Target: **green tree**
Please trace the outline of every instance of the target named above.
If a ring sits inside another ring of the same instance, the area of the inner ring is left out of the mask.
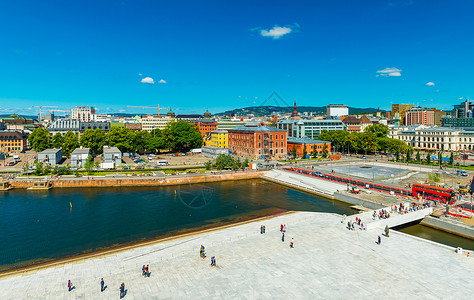
[[[438,164],[441,169],[442,163],[442,155],[443,155],[442,151],[439,151],[438,154]]]
[[[103,151],[103,147],[106,143],[106,134],[99,128],[98,128],[94,130],[93,129],[89,129],[85,130],[80,139],[80,144],[85,148],[90,148],[91,152],[95,154],[101,154]]]
[[[324,143],[322,151],[322,158],[327,158],[328,156],[327,144],[325,143]]]
[[[297,151],[296,147],[297,146],[293,145],[292,150],[292,155],[294,159],[296,159]]]
[[[248,158],[244,158],[246,159],[242,162],[242,167],[245,168],[249,167],[249,162]]]
[[[165,128],[162,132],[162,136],[167,149],[170,149],[174,151],[184,152],[188,151],[193,148],[199,148],[202,146],[203,142],[202,136],[197,126],[187,122],[183,121],[179,121],[175,122],[169,122]]]
[[[409,149],[407,151],[406,158],[406,162],[410,162],[411,161],[412,151],[413,150]]]
[[[84,165],[84,169],[85,169],[88,175],[90,175],[93,167],[94,167],[94,160],[92,156],[93,155],[89,155]]]
[[[416,154],[416,159],[419,163],[421,158],[420,155],[420,151],[418,150]]]
[[[313,158],[317,158],[318,154],[318,152],[315,144],[312,149],[311,156]]]
[[[64,141],[62,146],[63,154],[67,157],[77,148],[79,147],[79,142],[78,138],[72,131],[68,131],[65,135],[64,137]]]
[[[134,146],[135,149],[134,150],[138,152],[143,153],[147,150],[150,143],[149,142],[149,141],[151,137],[149,132],[147,131],[140,131],[135,133]]]
[[[29,170],[29,166],[28,162],[26,162],[23,167],[23,169],[22,167],[23,172],[27,172]]]
[[[59,133],[57,133],[53,136],[52,141],[52,147],[55,148],[61,148],[63,144],[64,140],[63,136]]]
[[[454,154],[452,150],[451,153],[449,163],[453,168],[454,166]]]
[[[43,175],[43,163],[38,161],[36,161],[35,166],[36,167],[34,171],[34,175],[40,176]]]
[[[146,147],[149,150],[154,151],[152,152],[158,151],[158,154],[161,149],[166,149],[166,146],[164,140],[162,136],[162,131],[159,129],[155,129],[150,132],[150,133],[149,137],[146,142],[147,142]]]
[[[211,170],[212,166],[212,162],[210,161],[208,161],[204,163],[205,169],[207,170]]]
[[[51,140],[49,132],[47,129],[40,127],[35,129],[34,129],[32,133],[28,136],[28,140],[29,144],[36,152],[40,152],[47,149],[51,147]]]
[[[398,162],[400,159],[400,152],[397,148],[396,153],[396,161]]]
[[[47,175],[51,173],[52,172],[52,168],[51,165],[47,164],[44,168],[43,171],[43,175]]]
[[[389,132],[389,128],[387,125],[381,124],[372,124],[374,125],[367,126],[364,130],[364,132],[371,133],[373,133],[376,137],[381,138],[386,138]]]
[[[426,160],[427,164],[431,164],[431,154],[429,151],[426,155]]]
[[[116,147],[123,152],[127,152],[132,151],[136,149],[135,144],[135,139],[136,135],[131,129],[123,127],[114,127],[108,132],[107,137],[108,145]]]
[[[215,163],[215,167],[219,170],[225,169],[229,169],[233,167],[234,163],[234,159],[229,155],[220,154],[216,159]]]
[[[303,148],[303,159],[306,159],[307,153],[306,145],[304,143]]]
[[[234,164],[233,162],[232,168],[233,170],[237,170],[237,169],[241,168],[242,164],[240,160],[241,159],[234,160]]]

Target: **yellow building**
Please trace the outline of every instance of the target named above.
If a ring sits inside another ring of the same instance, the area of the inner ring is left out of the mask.
[[[211,132],[211,138],[209,142],[208,143],[207,142],[208,146],[212,146],[222,148],[228,148],[228,131],[226,130],[216,130]]]

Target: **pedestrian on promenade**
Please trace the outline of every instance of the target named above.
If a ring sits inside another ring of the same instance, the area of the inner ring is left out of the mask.
[[[142,270],[142,276],[145,276],[146,274],[146,270],[145,265],[143,265]]]
[[[265,226],[263,226],[263,232],[265,235],[265,230],[266,230]]]
[[[202,244],[201,246],[200,253],[201,258],[205,259],[206,255],[205,254],[205,248]]]
[[[378,239],[378,240],[377,244],[380,245],[381,243],[381,238],[379,234]]]
[[[282,242],[284,242],[285,233],[283,231],[282,236]]]
[[[284,224],[283,231],[284,232],[286,232],[287,228],[286,224]]]
[[[211,266],[216,266],[216,263],[215,256],[212,256],[211,259]]]
[[[122,299],[125,295],[125,286],[123,282],[122,283],[120,287],[120,299]]]
[[[292,238],[290,244],[290,248],[294,248],[294,238]]]
[[[281,224],[280,229],[281,232],[283,232],[283,224]]]
[[[149,265],[147,265],[145,269],[145,277],[150,277]]]
[[[101,278],[101,292],[105,291],[104,290],[104,286],[105,282],[104,284],[104,280],[105,279]]]
[[[71,281],[69,279],[68,281],[68,291],[71,291],[74,287]]]
[[[263,225],[261,225],[260,229],[260,233],[263,234]]]

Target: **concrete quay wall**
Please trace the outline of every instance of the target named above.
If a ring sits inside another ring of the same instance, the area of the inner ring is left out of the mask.
[[[339,192],[335,192],[337,193],[334,193],[334,199],[344,202],[357,205],[361,205],[370,209],[374,210],[386,207],[386,205],[381,204],[349,195],[344,194]]]
[[[420,224],[451,233],[462,236],[467,238],[474,239],[474,226],[465,225],[461,223],[454,223],[444,219],[431,216],[427,216],[422,220]]]
[[[145,178],[97,178],[86,180],[88,179],[69,179],[51,180],[53,187],[65,188],[70,187],[103,187],[126,186],[151,186],[174,185],[198,183],[204,183],[234,180],[255,179],[259,178],[267,172],[264,171],[258,171],[254,172],[239,172],[227,174],[204,175],[200,176],[179,177]],[[32,179],[28,180],[18,180],[12,181],[12,186],[15,188],[27,188],[33,186],[33,182],[43,181],[40,179]]]

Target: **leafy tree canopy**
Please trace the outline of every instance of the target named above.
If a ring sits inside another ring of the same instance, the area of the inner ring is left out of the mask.
[[[184,152],[188,151],[193,148],[200,148],[203,142],[201,134],[198,128],[194,125],[190,123],[183,121],[169,122],[166,127],[162,132],[162,136],[165,144],[167,148],[174,150],[172,151]]]
[[[28,137],[28,140],[29,144],[36,152],[40,152],[47,149],[51,147],[51,139],[48,130],[44,128],[40,127],[35,129],[34,130]]]

